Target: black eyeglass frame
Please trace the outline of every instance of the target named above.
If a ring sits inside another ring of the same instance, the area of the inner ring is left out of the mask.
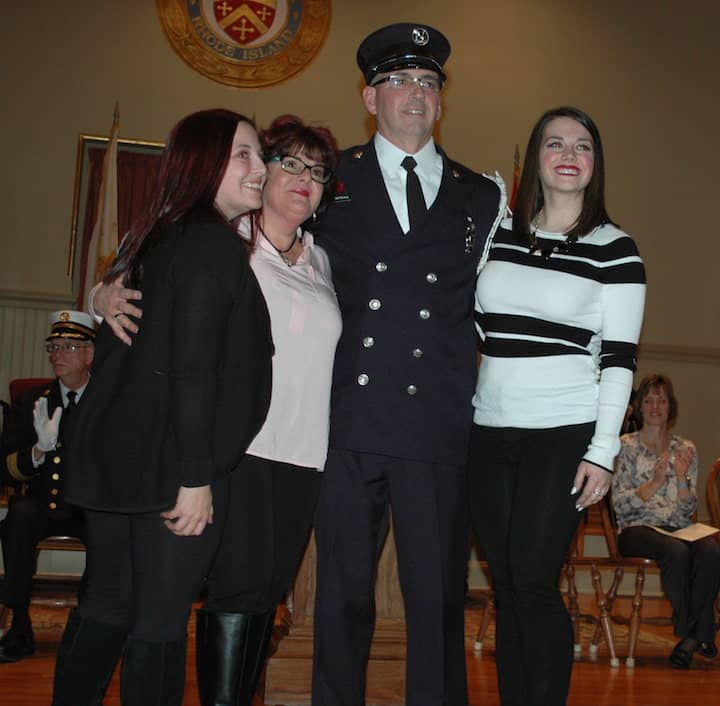
[[[266,159],[266,163],[279,162],[282,169],[288,173],[297,176],[301,175],[306,169],[309,171],[311,179],[320,184],[325,185],[330,182],[333,176],[333,170],[325,164],[318,164],[310,165],[296,155],[286,154],[281,154],[270,157]],[[289,167],[286,160],[291,160],[303,166],[297,171]]]

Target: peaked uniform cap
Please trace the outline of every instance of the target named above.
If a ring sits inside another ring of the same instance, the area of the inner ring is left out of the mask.
[[[62,338],[78,340],[94,340],[96,334],[93,318],[88,314],[84,312],[71,310],[62,310],[53,312],[49,316],[49,322],[51,329],[50,335],[47,338],[48,341],[56,338]]]
[[[442,69],[451,51],[450,43],[442,33],[430,26],[416,23],[397,23],[378,29],[364,39],[357,50],[357,63],[368,84],[379,74],[409,68],[428,69],[437,73],[444,82],[446,76]]]

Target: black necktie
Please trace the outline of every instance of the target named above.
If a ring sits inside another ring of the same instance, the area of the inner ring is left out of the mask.
[[[59,440],[64,443],[67,434],[68,424],[65,423],[68,419],[73,410],[77,408],[77,401],[76,403],[77,392],[70,389],[67,393],[67,403],[63,411],[59,432]]]
[[[403,168],[407,171],[406,193],[410,230],[413,230],[423,219],[427,210],[425,201],[419,179],[414,170],[417,165],[416,160],[411,156],[406,156],[401,163]]]

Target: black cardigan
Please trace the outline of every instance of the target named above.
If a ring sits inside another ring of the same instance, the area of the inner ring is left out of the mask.
[[[268,310],[250,265],[246,245],[227,225],[216,223],[193,223],[172,226],[142,259],[143,316],[131,348],[119,341],[105,323],[99,331],[91,380],[85,392],[71,442],[72,471],[67,480],[67,500],[83,507],[129,513],[162,510],[173,506],[180,486],[194,487],[209,484],[214,478],[232,471],[266,418],[270,398],[272,343]]]

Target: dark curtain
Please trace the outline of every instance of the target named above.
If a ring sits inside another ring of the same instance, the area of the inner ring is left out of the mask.
[[[132,224],[149,204],[160,167],[161,152],[151,153],[143,153],[118,150],[117,170],[118,184],[118,235],[121,240]],[[80,249],[79,272],[80,281],[77,309],[84,309],[86,292],[96,283],[84,281],[90,240],[96,219],[97,203],[102,174],[103,160],[105,152],[105,147],[95,147],[88,150],[88,165],[89,171],[88,188],[82,233],[77,236],[81,239],[77,245]]]

